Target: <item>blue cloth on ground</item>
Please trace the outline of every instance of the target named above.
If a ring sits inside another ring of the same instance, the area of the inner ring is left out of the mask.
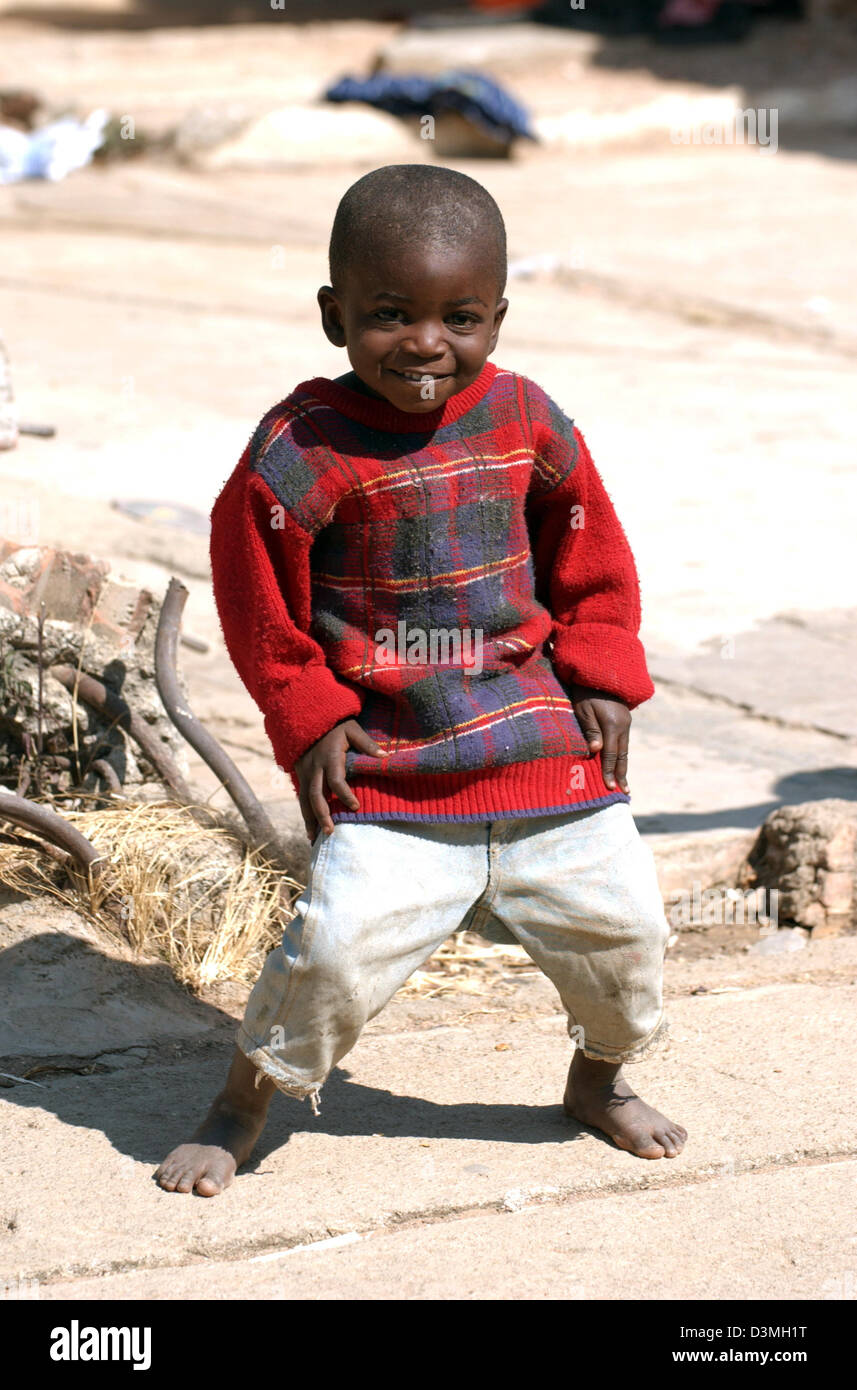
[[[381,72],[366,78],[344,77],[328,88],[324,94],[326,100],[334,102],[361,101],[395,115],[438,115],[446,111],[456,111],[498,139],[537,138],[531,127],[528,112],[497,83],[480,73],[463,70],[450,70],[432,77],[386,73]]]
[[[107,110],[96,110],[83,121],[71,116],[65,117],[30,132],[23,132],[14,127],[0,125],[0,186],[32,178],[43,178],[53,181],[61,180],[70,172],[89,163],[93,153],[104,143],[104,132],[109,118]]]

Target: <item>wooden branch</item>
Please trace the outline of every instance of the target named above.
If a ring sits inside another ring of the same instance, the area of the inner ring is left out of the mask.
[[[100,873],[104,862],[98,851],[76,828],[50,808],[15,795],[0,786],[0,820],[31,830],[52,844],[67,852],[89,878],[93,878]]]
[[[91,770],[101,776],[107,787],[112,792],[121,792],[122,788],[119,778],[115,770],[109,762],[105,759],[95,759],[91,765]]]
[[[179,685],[176,666],[178,638],[181,615],[188,596],[188,589],[177,578],[172,578],[162,605],[155,644],[155,670],[158,689],[167,713],[174,724],[220,780],[240,812],[249,830],[254,847],[265,853],[270,860],[286,871],[290,870],[280,836],[246,780],[221,746],[187,706]]]

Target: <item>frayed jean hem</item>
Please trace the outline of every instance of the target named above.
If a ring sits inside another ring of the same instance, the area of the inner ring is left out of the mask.
[[[584,1056],[596,1060],[620,1065],[637,1063],[647,1059],[667,1040],[669,1033],[669,1023],[663,1011],[657,1024],[643,1040],[631,1048],[622,1049],[591,1042],[585,1038],[579,1039],[577,1035],[584,1030],[569,1020],[568,1033]]]
[[[299,1100],[309,1098],[313,1114],[317,1116],[320,1112],[320,1090],[323,1082],[306,1083],[288,1071],[270,1049],[261,1046],[241,1029],[236,1038],[238,1047],[256,1069],[255,1087],[258,1088],[264,1075],[268,1077],[282,1093]]]

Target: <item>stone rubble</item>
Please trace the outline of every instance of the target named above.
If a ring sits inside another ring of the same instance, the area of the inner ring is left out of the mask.
[[[150,591],[111,575],[105,561],[48,547],[24,546],[0,538],[0,780],[14,788],[23,761],[31,763],[39,731],[38,690],[38,615],[44,613],[42,723],[43,755],[65,769],[65,782],[74,777],[74,761],[79,761],[84,789],[96,790],[102,779],[88,765],[98,757],[109,763],[125,790],[158,781],[157,775],[131,738],[111,721],[79,700],[75,712],[73,696],[48,673],[54,663],[79,667],[122,697],[134,712],[154,728],[184,773],[188,767],[183,740],[164,711],[154,680],[154,644],[161,604]]]

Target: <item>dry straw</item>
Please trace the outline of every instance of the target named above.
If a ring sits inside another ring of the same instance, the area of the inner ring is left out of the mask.
[[[429,998],[433,998],[459,994],[483,995],[496,990],[498,982],[513,976],[520,977],[525,973],[539,973],[522,947],[511,944],[489,944],[475,933],[464,932],[455,934],[439,948],[421,970],[413,974],[402,992]]]
[[[278,942],[301,886],[238,841],[230,830],[221,826],[201,827],[188,809],[171,803],[122,803],[114,808],[63,812],[64,816],[101,852],[106,867],[92,885],[75,872],[71,874],[40,850],[0,843],[0,883],[27,896],[48,894],[128,944],[136,952],[165,959],[178,979],[196,990],[223,978],[252,983],[268,951]]]

